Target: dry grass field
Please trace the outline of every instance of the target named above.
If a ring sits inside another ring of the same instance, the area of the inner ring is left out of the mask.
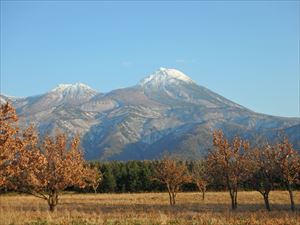
[[[270,193],[271,212],[266,212],[264,208],[263,200],[258,192],[239,192],[238,197],[238,208],[234,213],[230,209],[230,199],[227,192],[208,192],[206,200],[202,202],[200,193],[179,193],[177,199],[177,204],[174,208],[169,206],[168,197],[167,193],[116,194],[65,194],[60,197],[60,203],[54,213],[48,212],[47,203],[44,201],[31,196],[19,195],[10,196],[6,195],[0,196],[0,225],[6,225],[10,224],[19,225],[23,224],[30,225],[102,225],[119,225],[123,224],[146,225],[160,225],[167,224],[174,225],[178,224],[189,225],[260,225],[272,225],[287,224],[300,225],[300,192],[295,192],[295,196],[297,211],[293,213],[289,211],[289,198],[287,192],[275,191]]]

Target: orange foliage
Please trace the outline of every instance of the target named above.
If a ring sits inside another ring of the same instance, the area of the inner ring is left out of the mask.
[[[248,162],[251,169],[249,175],[251,186],[256,190],[263,196],[266,208],[269,212],[271,210],[269,202],[269,195],[270,191],[274,188],[276,177],[278,177],[278,168],[276,162],[276,149],[272,146],[268,144],[255,148],[249,152],[248,156]]]
[[[166,184],[168,191],[169,195],[170,205],[175,205],[176,201],[176,196],[180,188],[183,184],[191,181],[191,177],[188,175],[188,171],[186,165],[178,161],[170,156],[165,155],[163,159],[160,161],[155,169],[155,175],[154,180],[156,180],[162,183]]]
[[[95,186],[100,176],[98,170],[90,168],[86,165],[81,151],[79,147],[80,143],[79,137],[74,137],[69,145],[67,136],[61,133],[57,133],[54,138],[46,136],[43,141],[39,141],[38,135],[35,129],[31,126],[20,133],[16,123],[18,120],[15,110],[10,103],[1,105],[0,116],[1,129],[0,132],[0,187],[7,187],[22,192],[28,193],[40,198],[47,200],[50,210],[53,211],[58,202],[58,198],[59,192],[70,186],[77,186],[82,188],[88,185]]]
[[[296,183],[300,182],[300,157],[299,153],[295,151],[287,138],[285,138],[283,142],[284,143],[278,143],[275,147],[277,150],[277,161],[279,172],[281,176],[282,180],[286,187],[290,195],[291,209],[293,211],[295,210],[294,195],[293,197],[292,186],[295,182]]]
[[[192,169],[191,177],[193,182],[195,183],[199,191],[202,192],[202,200],[205,200],[205,196],[206,188],[208,184],[208,176],[206,167],[206,162],[204,161],[196,161],[193,168]]]
[[[17,124],[18,118],[15,110],[10,103],[0,105],[0,188],[6,188],[10,184],[9,180],[14,174],[14,169],[13,165],[14,159],[21,145],[21,143],[18,137],[18,132],[19,130]]]
[[[247,159],[245,158],[245,154],[249,148],[249,142],[245,141],[238,137],[235,137],[231,143],[226,139],[222,131],[215,131],[213,134],[213,144],[215,148],[210,152],[207,159],[208,171],[212,176],[219,177],[224,180],[227,187],[229,191],[232,202],[232,209],[237,209],[237,193],[239,184],[247,177]]]
[[[70,186],[77,186],[82,188],[93,183],[93,176],[91,176],[91,169],[85,165],[82,153],[79,148],[79,137],[73,138],[70,144],[68,144],[68,140],[65,134],[59,133],[53,138],[46,136],[43,143],[38,148],[33,133],[30,133],[25,140],[29,137],[31,142],[27,144],[27,149],[21,155],[19,159],[20,172],[18,175],[18,186],[20,191],[32,194],[40,198],[47,200],[51,211],[53,211],[58,202],[58,198],[59,192]],[[24,164],[26,168],[22,168]]]

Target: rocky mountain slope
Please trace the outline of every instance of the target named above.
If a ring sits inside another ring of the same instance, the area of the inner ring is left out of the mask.
[[[115,160],[148,159],[159,158],[164,151],[176,152],[186,158],[202,158],[212,146],[211,134],[214,129],[223,129],[224,133],[230,138],[237,134],[254,141],[263,139],[274,141],[284,134],[288,136],[296,147],[299,148],[300,140],[300,118],[283,118],[256,113],[221,96],[204,87],[198,85],[190,78],[178,70],[161,68],[159,70],[148,76],[133,87],[115,90],[105,94],[98,92],[83,84],[67,85],[60,85],[56,88],[42,95],[18,99],[4,96],[0,96],[0,102],[12,101],[15,106],[20,117],[21,124],[35,123],[41,133],[53,133],[57,128],[68,132],[69,136],[77,134],[81,135],[86,158],[96,160]]]

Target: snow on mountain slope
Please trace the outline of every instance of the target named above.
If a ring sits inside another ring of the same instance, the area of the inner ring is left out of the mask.
[[[186,75],[178,70],[174,69],[169,69],[161,67],[161,68],[152,74],[140,81],[138,85],[145,87],[157,87],[162,85],[173,84],[173,85],[177,83],[178,83],[178,81],[189,83],[194,83],[194,81]]]
[[[73,84],[75,85],[69,84],[61,84],[57,86],[57,87],[46,93],[41,95],[24,98],[22,101],[17,101],[16,106],[18,110],[21,114],[25,113],[26,114],[32,114],[46,111],[50,112],[54,110],[62,105],[72,107],[79,107],[83,104],[87,102],[91,99],[98,94],[98,92],[86,85],[79,83]]]
[[[183,73],[175,69],[160,68],[160,69],[156,71],[138,83],[137,87],[144,92],[147,97],[160,103],[171,106],[179,107],[184,105],[187,106],[196,105],[201,106],[207,108],[218,108],[233,107],[242,109],[246,109],[245,108],[225,98],[202,86],[198,85],[189,77]]]
[[[77,83],[75,84],[61,84],[49,92],[48,91],[48,95],[50,95],[54,96],[58,98],[57,100],[70,101],[74,100],[77,101],[81,100],[86,101],[84,100],[88,101],[89,100],[97,94],[97,91],[86,85],[81,83]]]
[[[13,96],[3,95],[5,94],[0,94],[0,104],[6,103],[7,101],[14,102],[21,99],[23,98]]]
[[[118,159],[122,160],[139,159],[149,159],[158,158],[163,151],[167,150],[187,155],[192,158],[204,155],[206,150],[211,147],[211,132],[216,129],[223,129],[225,133],[231,137],[238,134],[246,137],[260,135],[275,140],[278,131],[285,130],[293,143],[299,143],[300,133],[295,133],[298,129],[300,122],[300,118],[286,118],[270,116],[257,113],[235,103],[202,86],[196,84],[193,80],[183,73],[175,69],[160,68],[133,87],[114,90],[105,94],[99,93],[88,86],[80,83],[74,84],[62,84],[44,94],[13,101],[19,115],[21,125],[25,125],[31,122],[35,123],[41,133],[53,133],[56,129],[60,129],[71,135],[81,134],[82,144],[85,150],[85,158],[93,160],[100,159],[105,160]]]

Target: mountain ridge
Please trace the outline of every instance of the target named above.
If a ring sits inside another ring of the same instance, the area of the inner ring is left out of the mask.
[[[298,148],[300,137],[300,118],[277,117],[254,112],[202,86],[198,85],[190,78],[179,70],[161,68],[131,87],[113,90],[107,93],[101,93],[84,84],[79,83],[73,84],[63,84],[42,95],[13,100],[12,101],[20,118],[20,123],[24,126],[33,120],[41,133],[54,133],[57,128],[66,131],[69,135],[80,134],[87,159],[98,160],[115,160],[148,159],[157,158],[164,151],[176,152],[189,159],[203,157],[212,146],[211,134],[214,129],[223,129],[228,138],[237,135],[254,140],[258,137],[265,138],[275,141],[280,132],[286,131],[293,144]],[[4,96],[0,96],[0,101],[11,100]]]

